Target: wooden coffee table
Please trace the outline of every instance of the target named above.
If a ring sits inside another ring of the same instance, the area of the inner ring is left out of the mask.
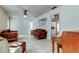
[[[21,47],[21,51],[22,53],[26,52],[26,42],[24,41],[18,41],[14,42],[10,43],[10,45],[11,43],[10,48],[12,48],[16,49],[17,47]],[[18,53],[18,52],[17,51],[17,53]]]

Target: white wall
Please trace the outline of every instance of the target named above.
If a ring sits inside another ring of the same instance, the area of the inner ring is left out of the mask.
[[[52,27],[51,20],[51,16],[56,15],[54,14],[59,13],[58,9],[60,9],[58,8],[56,9],[55,9],[47,13],[42,15],[34,20],[34,29],[39,28],[46,29],[47,31],[47,39],[51,39],[51,25]],[[47,17],[45,18],[47,18],[46,26],[41,26],[40,28],[39,24],[39,20],[43,18]]]
[[[61,32],[64,31],[79,31],[79,6],[77,5],[73,6],[75,5],[69,5],[71,6],[67,5],[69,6],[61,6],[60,9],[60,18],[61,28]]]
[[[10,26],[11,30],[17,30],[19,35],[23,35],[28,36],[29,35],[30,27],[30,22],[34,21],[33,20],[33,17],[29,17],[29,19],[27,16],[27,18],[15,16],[15,18],[14,16],[11,20],[10,18]]]
[[[8,15],[4,10],[4,9],[0,7],[0,30],[1,30],[7,29],[8,25],[7,27],[7,23],[9,19]]]
[[[9,24],[11,24],[10,28],[12,29],[10,30],[18,30],[20,36],[21,35],[27,35],[25,36],[29,35],[30,26],[30,22],[33,22],[33,29],[42,28],[42,29],[46,29],[47,31],[47,39],[51,39],[51,25],[52,27],[51,22],[51,16],[59,12],[58,9],[55,9],[51,11],[46,13],[47,14],[44,14],[38,17],[39,18],[30,17],[23,19],[25,18],[19,17],[17,16],[12,18],[10,21],[11,23]],[[47,18],[46,26],[39,26],[39,20],[43,18],[47,17],[45,18]]]

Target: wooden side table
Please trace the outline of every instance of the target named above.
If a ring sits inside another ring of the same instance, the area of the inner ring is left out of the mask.
[[[26,40],[23,38],[22,38],[18,41],[22,43],[21,47],[22,45],[22,53],[26,52]]]
[[[22,52],[23,54],[26,50],[26,42],[24,41],[18,41],[10,43],[13,44],[9,46],[12,47],[14,47],[15,48],[19,46],[21,47]],[[17,45],[17,46],[16,47],[16,45]]]

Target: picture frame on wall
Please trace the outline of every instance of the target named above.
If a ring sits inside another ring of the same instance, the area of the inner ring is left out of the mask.
[[[47,18],[43,18],[39,20],[39,26],[46,26]]]

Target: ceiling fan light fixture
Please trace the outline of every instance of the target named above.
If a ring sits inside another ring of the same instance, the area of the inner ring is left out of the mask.
[[[23,17],[25,18],[29,15],[25,15]]]

